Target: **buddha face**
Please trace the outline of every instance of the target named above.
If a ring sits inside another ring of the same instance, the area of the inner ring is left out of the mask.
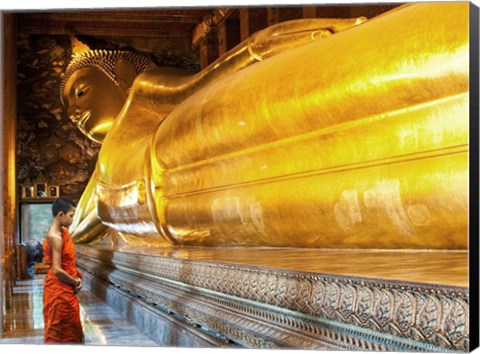
[[[122,108],[126,100],[126,96],[124,92],[98,68],[92,66],[82,68],[74,72],[67,81],[63,93],[63,98],[66,110],[69,117],[88,138],[101,144]]]

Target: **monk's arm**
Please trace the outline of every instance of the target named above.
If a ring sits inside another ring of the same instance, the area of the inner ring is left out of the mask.
[[[72,286],[76,289],[81,287],[82,283],[80,278],[76,278],[71,276],[63,269],[61,265],[62,259],[62,238],[57,235],[53,235],[49,234],[47,237],[47,240],[52,250],[52,269],[54,274],[63,282]]]

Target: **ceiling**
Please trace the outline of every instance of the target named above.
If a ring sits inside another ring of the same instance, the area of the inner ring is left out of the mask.
[[[93,38],[121,43],[125,46],[144,52],[153,52],[165,49],[178,55],[191,57],[198,49],[198,45],[216,24],[228,18],[232,22],[238,23],[240,7],[187,7],[119,9],[99,9],[32,11],[15,12],[17,35],[56,35],[65,36],[72,34],[83,40],[81,36],[89,36]],[[377,4],[364,4],[350,5],[314,5],[317,16],[343,18],[362,16],[373,17],[399,4],[390,4],[386,6]],[[249,30],[253,32],[267,25],[267,14],[260,16],[258,11],[266,8],[254,7],[248,17],[250,22]],[[278,20],[282,21],[299,17],[298,10],[292,18],[290,13],[293,8],[300,8],[300,18],[302,13],[302,5],[294,6],[277,7],[271,14],[277,14]],[[237,32],[241,31],[238,24]],[[230,28],[232,34],[234,30]]]
[[[33,34],[64,35],[69,32],[79,35],[99,36],[114,35],[165,38],[180,38],[191,39],[193,28],[202,22],[205,16],[211,13],[215,8],[201,8],[187,9],[183,8],[157,9],[113,10],[78,11],[58,12],[31,12],[17,13],[17,30],[19,34]]]

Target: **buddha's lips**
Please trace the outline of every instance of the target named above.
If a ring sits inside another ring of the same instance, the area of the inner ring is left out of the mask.
[[[74,121],[77,125],[78,126],[83,128],[85,124],[86,121],[90,118],[91,114],[91,110],[89,110],[84,112],[80,115],[76,115],[74,119],[73,119]]]

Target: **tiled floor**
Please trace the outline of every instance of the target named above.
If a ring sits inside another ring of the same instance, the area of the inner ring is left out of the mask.
[[[82,289],[78,296],[80,301],[81,315],[86,345],[133,346],[159,346],[150,339],[129,322],[121,318],[119,314],[86,289]],[[5,316],[5,328],[0,344],[43,344],[43,315],[42,310],[43,276],[37,276],[33,280],[17,281],[14,291],[12,308],[8,310]]]

